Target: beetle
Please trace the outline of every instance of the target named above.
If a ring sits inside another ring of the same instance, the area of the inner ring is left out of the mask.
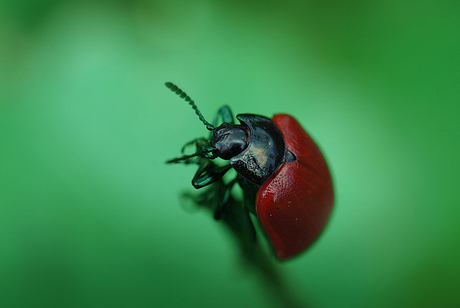
[[[324,228],[331,214],[334,198],[332,181],[328,166],[319,148],[295,118],[286,114],[275,114],[272,119],[267,117],[253,114],[239,114],[235,117],[241,124],[235,124],[231,110],[227,105],[219,109],[212,124],[205,119],[192,99],[183,91],[171,82],[165,82],[166,86],[190,104],[201,121],[210,132],[209,137],[195,139],[185,145],[182,150],[183,156],[169,160],[167,163],[195,163],[200,166],[192,180],[192,185],[198,190],[219,180],[222,184],[222,177],[232,168],[236,171],[237,176],[215,193],[213,206],[215,219],[219,219],[226,205],[233,186],[237,183],[242,187],[244,198],[243,203],[249,212],[256,216],[269,239],[278,259],[287,259],[299,254],[312,244]],[[185,155],[185,148],[196,145],[196,153]],[[224,165],[218,165],[212,161],[217,158],[227,161]],[[216,126],[220,117],[223,123]]]

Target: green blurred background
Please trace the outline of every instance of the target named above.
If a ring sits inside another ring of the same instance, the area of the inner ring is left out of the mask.
[[[330,223],[322,237],[307,253],[287,263],[274,265],[284,274],[296,296],[313,307],[458,307],[460,303],[459,191],[460,175],[460,86],[460,2],[456,1],[201,1],[32,1],[2,0],[0,8],[0,303],[1,307],[269,307],[272,301],[255,273],[241,266],[238,252],[229,234],[203,210],[193,215],[180,206],[180,192],[190,188],[195,167],[165,165],[164,160],[177,156],[182,144],[207,132],[188,106],[163,86],[165,81],[174,81],[190,94],[209,120],[223,103],[231,105],[234,112],[268,115],[284,112],[294,115],[319,143],[329,161],[336,188],[336,205]]]

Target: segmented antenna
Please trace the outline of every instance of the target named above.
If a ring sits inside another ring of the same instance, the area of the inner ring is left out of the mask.
[[[170,82],[166,82],[165,84],[167,88],[168,88],[189,103],[191,106],[195,111],[201,121],[203,122],[207,129],[211,131],[215,129],[215,127],[207,121],[206,121],[204,117],[201,113],[192,99],[183,91],[174,84]]]

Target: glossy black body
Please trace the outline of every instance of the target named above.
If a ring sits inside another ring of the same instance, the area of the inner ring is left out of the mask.
[[[286,149],[282,134],[271,119],[262,116],[249,114],[238,114],[237,119],[242,123],[241,126],[247,126],[248,130],[248,136],[249,142],[246,148],[240,153],[234,156],[229,160],[232,167],[236,170],[238,174],[246,180],[258,186],[262,185],[273,175],[283,162]]]

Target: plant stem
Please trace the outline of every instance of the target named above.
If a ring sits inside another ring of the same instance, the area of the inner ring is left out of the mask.
[[[243,206],[242,202],[230,196],[228,202],[223,210],[221,221],[234,237],[238,245],[245,264],[248,264],[252,270],[256,273],[261,283],[272,297],[274,302],[274,307],[287,307],[292,308],[303,307],[307,307],[306,304],[300,303],[287,284],[283,276],[280,272],[278,266],[274,261],[275,256],[269,256],[267,251],[262,246],[255,236],[255,230],[247,210]],[[197,195],[188,193],[184,193],[184,197],[191,199],[198,205],[213,211],[213,197],[216,192],[223,184],[218,181],[203,192]]]

